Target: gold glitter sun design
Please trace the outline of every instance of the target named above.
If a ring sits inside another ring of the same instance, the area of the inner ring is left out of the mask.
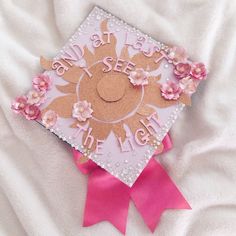
[[[76,129],[78,124],[83,127],[88,122],[91,128],[93,137],[99,140],[106,140],[110,133],[112,132],[124,142],[126,138],[126,132],[124,125],[128,126],[133,135],[136,130],[143,127],[140,120],[148,117],[156,111],[153,107],[165,108],[181,102],[188,105],[191,103],[190,97],[183,93],[177,101],[173,100],[166,100],[161,96],[160,85],[159,81],[162,75],[148,77],[148,84],[140,89],[134,86],[130,82],[127,75],[112,70],[106,73],[103,72],[104,65],[102,62],[103,58],[108,56],[115,59],[118,58],[134,63],[137,68],[142,68],[146,71],[150,72],[156,70],[160,65],[161,61],[155,62],[162,54],[156,51],[152,57],[146,57],[142,52],[138,51],[132,56],[129,55],[129,45],[124,45],[119,56],[117,53],[116,46],[117,40],[114,34],[111,34],[110,43],[95,48],[93,52],[84,45],[84,57],[87,67],[93,76],[90,78],[80,66],[72,65],[61,77],[68,83],[65,85],[55,85],[58,90],[66,95],[55,98],[43,111],[52,110],[56,112],[60,118],[71,118],[72,114],[73,104],[79,101],[87,100],[91,105],[93,110],[92,117],[83,123],[77,120],[69,126]],[[46,70],[51,70],[53,61],[47,60],[41,57],[41,65]],[[106,19],[100,25],[101,32],[109,32]],[[88,134],[88,130],[83,133],[83,142]],[[95,150],[95,141],[90,150]],[[155,137],[151,137],[149,142],[153,141]]]

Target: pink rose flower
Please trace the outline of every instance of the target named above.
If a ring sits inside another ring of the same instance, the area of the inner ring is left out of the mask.
[[[188,63],[179,63],[177,64],[176,65],[174,71],[175,76],[179,79],[181,79],[188,76],[190,73],[191,69],[191,65]]]
[[[147,72],[142,68],[138,68],[135,70],[130,72],[129,79],[131,83],[135,86],[140,86],[149,84],[148,83],[148,77],[149,73]]]
[[[50,89],[52,85],[52,79],[48,76],[44,74],[41,74],[39,75],[33,79],[32,84],[33,82],[33,87],[38,91],[46,91]]]
[[[170,48],[169,53],[168,51],[167,55],[171,62],[174,62],[172,63],[177,64],[179,62],[185,62],[187,60],[188,56],[184,48],[180,47],[179,47],[173,46],[175,47]]]
[[[42,117],[42,124],[48,129],[52,127],[56,124],[58,116],[56,112],[52,110],[48,110]]]
[[[37,107],[39,106],[33,105],[28,104],[27,106],[26,104],[25,110],[24,108],[23,114],[27,120],[36,120],[40,115],[40,109]]]
[[[16,113],[22,113],[24,110],[27,104],[27,97],[25,96],[18,96],[20,97],[16,97],[14,101],[12,102],[11,109]]]
[[[77,103],[74,103],[73,107],[72,116],[80,121],[86,121],[87,119],[92,117],[92,115],[91,115],[93,111],[91,107],[91,103],[87,102],[86,100],[82,101],[78,101]]]
[[[180,95],[182,92],[182,90],[178,84],[172,81],[168,81],[168,82],[161,85],[161,94],[165,99],[170,100],[177,100],[180,96]]]
[[[192,66],[191,73],[190,73],[194,79],[201,80],[205,79],[207,74],[206,68],[204,64],[202,63],[194,63]]]
[[[194,93],[196,91],[198,83],[197,81],[193,79],[189,76],[187,77],[186,77],[180,80],[179,83],[180,87],[183,91],[185,93],[190,95]]]
[[[35,105],[39,106],[40,104],[44,103],[46,99],[45,93],[44,91],[40,91],[32,90],[28,92],[27,97],[28,101],[27,99],[27,103],[31,105]]]

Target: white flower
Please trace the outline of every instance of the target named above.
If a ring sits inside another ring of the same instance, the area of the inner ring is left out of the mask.
[[[142,68],[138,68],[135,70],[130,72],[129,79],[131,83],[135,86],[140,86],[149,84],[148,83],[148,77],[149,73],[147,72]]]
[[[27,95],[27,103],[31,105],[35,105],[39,106],[40,104],[44,103],[46,99],[45,92],[43,91],[30,90]]]
[[[76,103],[74,103],[73,108],[72,114],[73,118],[79,119],[77,120],[79,121],[86,121],[87,119],[92,117],[92,115],[91,115],[93,111],[91,107],[91,103],[90,103],[85,100],[83,101],[79,101]]]
[[[42,117],[42,124],[48,129],[52,127],[56,124],[58,116],[56,112],[52,110],[48,110]]]

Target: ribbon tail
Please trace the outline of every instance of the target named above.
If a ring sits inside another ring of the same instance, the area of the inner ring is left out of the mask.
[[[103,221],[108,221],[116,227],[121,233],[125,234],[129,203],[130,198],[129,193],[130,189],[127,186],[105,171],[101,169],[93,171],[89,177],[88,184],[87,196],[84,214],[84,222],[83,226],[89,226],[97,223]]]
[[[153,233],[160,219],[162,212],[168,209],[192,209],[188,203],[177,188],[160,164],[153,158],[149,162],[147,166],[137,180],[134,185],[131,192],[131,197],[134,202],[136,207],[142,216],[145,222]]]

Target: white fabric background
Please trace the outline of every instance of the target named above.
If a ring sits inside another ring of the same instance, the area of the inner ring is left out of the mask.
[[[236,0],[230,0],[112,0],[83,1],[75,0],[0,0],[0,167],[0,236],[117,236],[122,235],[112,226],[107,221],[88,228],[81,227],[86,193],[87,177],[78,172],[72,160],[69,147],[37,124],[20,118],[13,114],[9,108],[11,100],[16,96],[25,92],[31,87],[31,78],[40,71],[38,56],[53,57],[73,33],[95,4],[99,5],[159,40],[169,43],[182,45],[189,51],[192,59],[205,62],[210,71],[208,80],[201,84],[200,89],[194,97],[192,108],[187,108],[172,129],[172,136],[174,143],[174,149],[158,158],[191,204],[193,211],[183,210],[166,211],[161,218],[160,224],[153,235],[166,236],[231,236],[236,234],[236,107]],[[152,235],[131,203],[127,225],[127,236],[135,236]]]

